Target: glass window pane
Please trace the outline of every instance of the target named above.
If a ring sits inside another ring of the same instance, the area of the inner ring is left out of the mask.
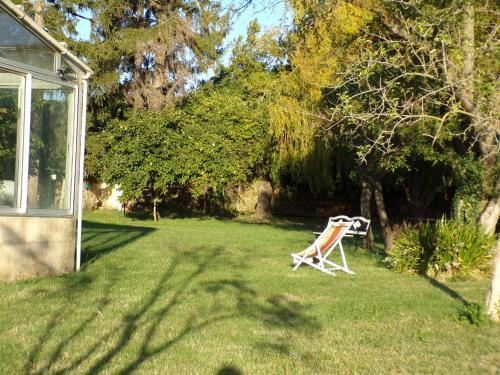
[[[61,59],[61,64],[60,68],[63,72],[66,77],[70,77],[71,78],[76,79],[77,75],[76,72],[77,72],[69,62],[63,57]]]
[[[24,77],[0,70],[0,207],[16,207],[18,199],[17,194],[17,187],[18,183],[17,176],[18,155],[16,153],[18,146],[22,115],[22,104]]]
[[[0,8],[0,57],[16,61],[48,70],[54,71],[54,60],[55,52],[7,13]]]
[[[32,84],[30,149],[29,181],[28,186],[28,208],[45,209],[70,209],[71,179],[72,153],[72,127],[74,107],[74,89],[61,85],[33,79]]]

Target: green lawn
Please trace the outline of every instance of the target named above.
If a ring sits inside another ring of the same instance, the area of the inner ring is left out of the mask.
[[[313,224],[279,222],[271,225],[209,219],[164,219],[156,223],[125,218],[118,213],[87,213],[84,228],[85,264],[81,272],[64,276],[0,285],[0,374],[30,373],[49,374],[61,373],[236,374],[426,373],[441,374],[498,373],[500,369],[500,325],[487,324],[478,327],[457,319],[465,300],[482,303],[488,286],[486,281],[464,281],[442,284],[417,276],[402,276],[381,267],[379,258],[367,255],[363,250],[347,249],[350,266],[358,275],[338,274],[335,278],[304,266],[296,272],[291,271],[289,253],[304,248],[311,239]]]

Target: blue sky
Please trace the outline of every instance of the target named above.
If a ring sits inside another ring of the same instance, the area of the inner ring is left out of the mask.
[[[222,63],[227,65],[231,54],[232,44],[239,36],[245,36],[249,24],[253,19],[257,19],[263,31],[289,23],[290,18],[287,12],[284,4],[284,0],[254,0],[253,4],[247,8],[236,18],[233,21],[232,29],[226,40],[224,45],[225,53],[222,59]],[[187,87],[192,88],[196,87],[199,82],[213,76],[214,72],[211,68],[209,71],[197,75],[188,80]],[[77,29],[80,39],[88,40],[90,33],[90,22],[82,19],[77,26]],[[232,4],[236,2],[236,4],[241,3],[246,0],[221,0],[224,7],[228,7]],[[87,13],[86,16],[90,17],[91,15]]]
[[[253,19],[257,19],[263,30],[279,26],[284,22],[286,22],[286,12],[284,4],[284,1],[273,1],[257,0],[254,5],[249,7],[236,19],[232,30],[228,40],[233,40],[240,35],[245,35],[249,24]],[[227,0],[222,2],[226,7],[233,1]],[[274,5],[267,5],[271,3]]]
[[[289,17],[284,4],[284,0],[255,0],[253,5],[249,7],[235,19],[230,33],[226,40],[225,46],[226,53],[222,63],[227,63],[231,52],[231,43],[240,36],[246,36],[247,31],[249,24],[252,20],[257,19],[263,31],[277,27],[288,23]],[[232,0],[223,0],[223,5],[228,6],[231,4]]]
[[[226,46],[228,46],[240,35],[245,36],[249,23],[256,18],[261,25],[263,30],[279,26],[282,24],[287,22],[286,12],[284,4],[284,0],[273,0],[269,1],[263,0],[255,0],[253,5],[250,6],[234,20],[233,28],[226,41]],[[77,27],[80,39],[89,39],[90,29],[90,23],[85,20],[81,20]],[[243,2],[245,0],[222,0],[223,6],[228,7],[234,2],[239,3]],[[231,48],[229,47],[226,53],[229,53]]]

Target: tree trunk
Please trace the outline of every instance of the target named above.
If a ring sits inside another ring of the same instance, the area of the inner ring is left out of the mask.
[[[478,103],[479,99],[475,93],[475,72],[477,68],[475,64],[475,7],[472,1],[464,6],[463,41],[462,47],[464,54],[464,60],[461,78],[463,90],[459,90],[462,103],[467,111],[472,114],[471,119],[471,123],[475,130],[478,137],[480,151],[481,151],[483,163],[489,168],[494,161],[497,154],[496,136],[498,127],[498,108],[500,97],[497,90],[494,90],[488,103],[488,110],[482,109]],[[494,89],[498,89],[498,84],[496,84]]]
[[[157,204],[156,200],[154,200],[153,203],[153,219],[154,221],[158,221]]]
[[[360,202],[360,208],[361,216],[367,219],[371,219],[371,208],[372,194],[372,190],[368,182],[362,180],[362,188]],[[369,230],[364,240],[365,248],[369,250],[373,250],[374,239],[372,230],[372,226],[370,224]]]
[[[478,220],[479,224],[485,233],[494,234],[496,226],[500,216],[500,177],[498,177],[496,182],[494,191],[492,196],[483,210]]]
[[[42,0],[35,0],[33,4],[34,14],[34,22],[38,25],[43,28],[45,27],[43,11],[44,11],[44,1]]]
[[[207,208],[208,194],[208,186],[207,188],[206,186],[205,191],[203,198],[203,216],[206,216],[207,212]]]
[[[269,221],[272,217],[271,206],[273,191],[270,182],[266,181],[261,181],[258,187],[258,200],[256,206],[256,215],[255,215],[258,220]]]
[[[491,285],[489,293],[486,300],[487,312],[492,320],[499,321],[498,310],[500,307],[500,238],[499,238],[496,245],[495,252],[494,271]]]
[[[474,34],[475,24],[475,9],[473,3],[469,2],[464,8],[463,40],[464,64],[461,78],[464,83],[463,90],[459,90],[459,95],[465,109],[472,114],[471,123],[478,137],[482,160],[485,169],[491,169],[497,155],[497,149],[496,138],[498,126],[498,121],[495,116],[484,116],[484,114],[479,112],[477,101],[474,94],[475,48],[475,38]],[[498,177],[495,183],[494,191],[478,220],[479,225],[483,231],[489,234],[493,234],[500,215],[500,177]],[[490,291],[486,301],[488,315],[494,320],[498,320],[498,311],[500,296],[500,239],[498,239],[495,251],[495,269],[492,279]],[[489,112],[493,114],[498,113],[498,109],[499,98],[498,93],[494,93],[489,103]]]
[[[393,236],[392,231],[389,224],[388,216],[386,211],[385,204],[383,196],[381,183],[379,181],[375,181],[374,186],[373,185],[375,199],[381,227],[383,232],[384,242],[386,252],[391,250],[393,245]]]
[[[475,65],[475,6],[470,2],[464,6],[463,27],[462,47],[464,55],[463,67],[461,72],[462,102],[466,110],[472,114],[476,114],[477,108],[475,101],[474,87]]]
[[[494,161],[498,152],[497,143],[496,139],[498,134],[499,121],[498,118],[498,108],[500,105],[500,96],[498,92],[498,83],[496,83],[490,99],[487,105],[488,109],[480,107],[478,98],[475,92],[475,73],[477,68],[475,64],[476,47],[475,34],[475,7],[472,1],[468,1],[464,6],[463,11],[463,29],[462,36],[463,64],[460,74],[453,74],[459,77],[458,81],[448,74],[447,80],[454,86],[457,86],[456,93],[464,108],[470,115],[471,124],[476,133],[483,162],[489,168]]]

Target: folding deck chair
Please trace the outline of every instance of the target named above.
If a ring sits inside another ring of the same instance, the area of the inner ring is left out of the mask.
[[[352,226],[348,231],[345,236],[348,237],[359,236],[363,237],[367,235],[371,222],[371,220],[360,216],[350,217],[343,215],[333,217],[329,217],[329,222],[334,222],[338,223],[347,222],[352,222]],[[323,232],[312,232],[318,236]]]
[[[338,215],[340,216],[330,217],[328,222],[352,222],[352,226],[347,232],[345,237],[355,237],[355,251],[359,247],[362,237],[366,237],[370,227],[371,220],[360,216],[350,217],[343,215]],[[312,232],[318,237],[322,232]]]
[[[330,217],[328,222],[352,222],[352,227],[347,231],[346,237],[361,236],[363,237],[367,235],[370,226],[371,220],[360,216],[350,217],[343,215],[338,215],[340,216]]]
[[[336,222],[330,221],[325,229],[314,242],[314,243],[305,250],[300,253],[291,253],[295,265],[293,271],[297,270],[300,265],[304,263],[309,265],[323,272],[334,276],[337,270],[343,271],[350,274],[354,274],[354,272],[350,270],[347,264],[341,240],[347,233],[352,226],[352,222]],[[338,247],[342,261],[342,265],[337,264],[327,259],[336,247]]]

